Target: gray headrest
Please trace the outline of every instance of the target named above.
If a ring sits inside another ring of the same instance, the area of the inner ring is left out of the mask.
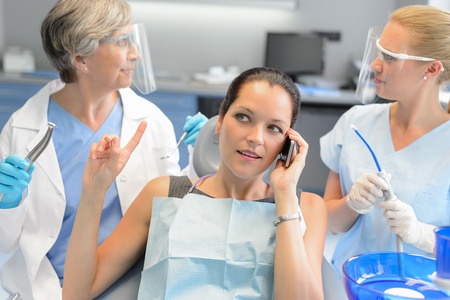
[[[207,121],[199,133],[199,134],[195,143],[193,154],[193,165],[194,169],[199,177],[210,174],[215,174],[219,166],[220,160],[220,156],[219,145],[214,144],[213,139],[214,134],[218,118],[218,116],[214,116]]]

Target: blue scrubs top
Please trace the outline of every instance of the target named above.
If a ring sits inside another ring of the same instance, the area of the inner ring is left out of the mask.
[[[120,136],[122,123],[123,109],[121,100],[119,98],[108,117],[98,130],[94,132],[79,120],[51,99],[50,99],[48,111],[48,121],[58,124],[52,136],[64,185],[66,200],[66,207],[62,226],[58,237],[54,245],[47,254],[47,256],[55,269],[59,277],[62,285],[64,272],[64,265],[68,243],[73,226],[81,194],[82,181],[82,177],[86,163],[90,153],[90,147],[92,143],[97,143],[104,134],[116,134]],[[108,190],[105,197],[99,232],[99,244],[110,234],[119,222],[122,217],[122,213],[115,181],[111,186]]]
[[[332,130],[320,139],[321,157],[324,163],[333,171],[339,174],[342,194],[348,194],[354,181],[364,172],[377,172],[377,168],[369,151],[350,126],[355,125],[371,146],[377,157],[382,169],[391,174],[391,184],[394,192],[400,200],[412,206],[417,217],[420,222],[437,226],[450,225],[450,120],[432,130],[401,150],[395,151],[392,141],[389,119],[390,104],[355,105],[341,117]],[[352,256],[361,253],[379,251],[396,251],[396,236],[390,230],[383,215],[383,210],[375,204],[368,214],[359,216],[355,223],[340,239],[337,244],[331,261],[337,272],[341,273],[343,263]],[[430,255],[408,243],[404,243],[404,251],[410,253]]]

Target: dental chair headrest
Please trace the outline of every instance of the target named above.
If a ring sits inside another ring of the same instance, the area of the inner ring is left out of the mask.
[[[194,169],[199,177],[210,174],[215,174],[219,166],[220,160],[220,153],[218,144],[214,144],[213,139],[218,117],[217,115],[208,120],[202,128],[198,136],[194,147],[193,154],[193,165]]]

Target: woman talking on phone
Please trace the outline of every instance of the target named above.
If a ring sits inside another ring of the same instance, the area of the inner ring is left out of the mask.
[[[92,299],[113,283],[145,252],[146,258],[139,294],[140,299],[164,298],[177,299],[214,299],[218,297],[246,297],[262,299],[323,299],[321,268],[326,227],[326,210],[323,200],[317,195],[299,191],[297,183],[304,167],[308,146],[299,133],[291,128],[298,114],[300,98],[299,90],[288,76],[270,68],[254,68],[244,72],[233,81],[221,106],[215,132],[215,139],[219,144],[221,159],[217,173],[198,179],[183,177],[161,177],[150,181],[137,197],[118,226],[102,245],[97,246],[98,223],[101,217],[104,194],[124,165],[145,130],[145,123],[141,124],[133,138],[124,148],[120,148],[119,138],[115,135],[105,135],[98,144],[91,145],[91,155],[85,169],[81,200],[68,250],[63,294],[66,299]],[[263,180],[264,174],[278,156],[287,137],[298,145],[298,151],[294,151],[289,168],[279,159],[270,175],[270,183]],[[165,226],[173,220],[167,233]],[[175,247],[167,252],[164,247]]]

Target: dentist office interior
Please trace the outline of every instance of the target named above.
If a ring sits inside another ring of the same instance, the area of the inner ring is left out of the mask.
[[[313,34],[321,38],[320,49],[308,59],[320,62],[315,71],[302,74],[301,70],[292,76],[301,84],[302,100],[301,116],[296,126],[310,146],[306,165],[300,185],[303,190],[323,195],[329,169],[322,162],[319,152],[319,138],[332,128],[340,116],[352,106],[361,104],[355,97],[355,89],[369,28],[373,26],[382,26],[386,23],[389,13],[402,6],[413,4],[427,4],[450,10],[450,5],[447,0],[390,0],[370,1],[348,0],[338,1],[318,0],[137,0],[129,2],[132,7],[134,22],[146,24],[157,90],[144,96],[161,108],[172,121],[177,138],[182,135],[185,115],[194,115],[198,110],[210,118],[218,113],[218,104],[225,94],[228,84],[240,72],[254,66],[268,65],[269,34],[277,34],[281,36],[294,33]],[[39,29],[43,18],[56,1],[0,0],[0,52],[2,56],[2,68],[0,76],[0,125],[4,124],[11,113],[17,109],[32,95],[57,75],[50,65],[42,49]],[[324,257],[329,258],[333,249],[335,237],[329,235],[325,250]],[[188,151],[180,147],[180,166],[188,165]],[[8,256],[0,254],[0,265]]]

